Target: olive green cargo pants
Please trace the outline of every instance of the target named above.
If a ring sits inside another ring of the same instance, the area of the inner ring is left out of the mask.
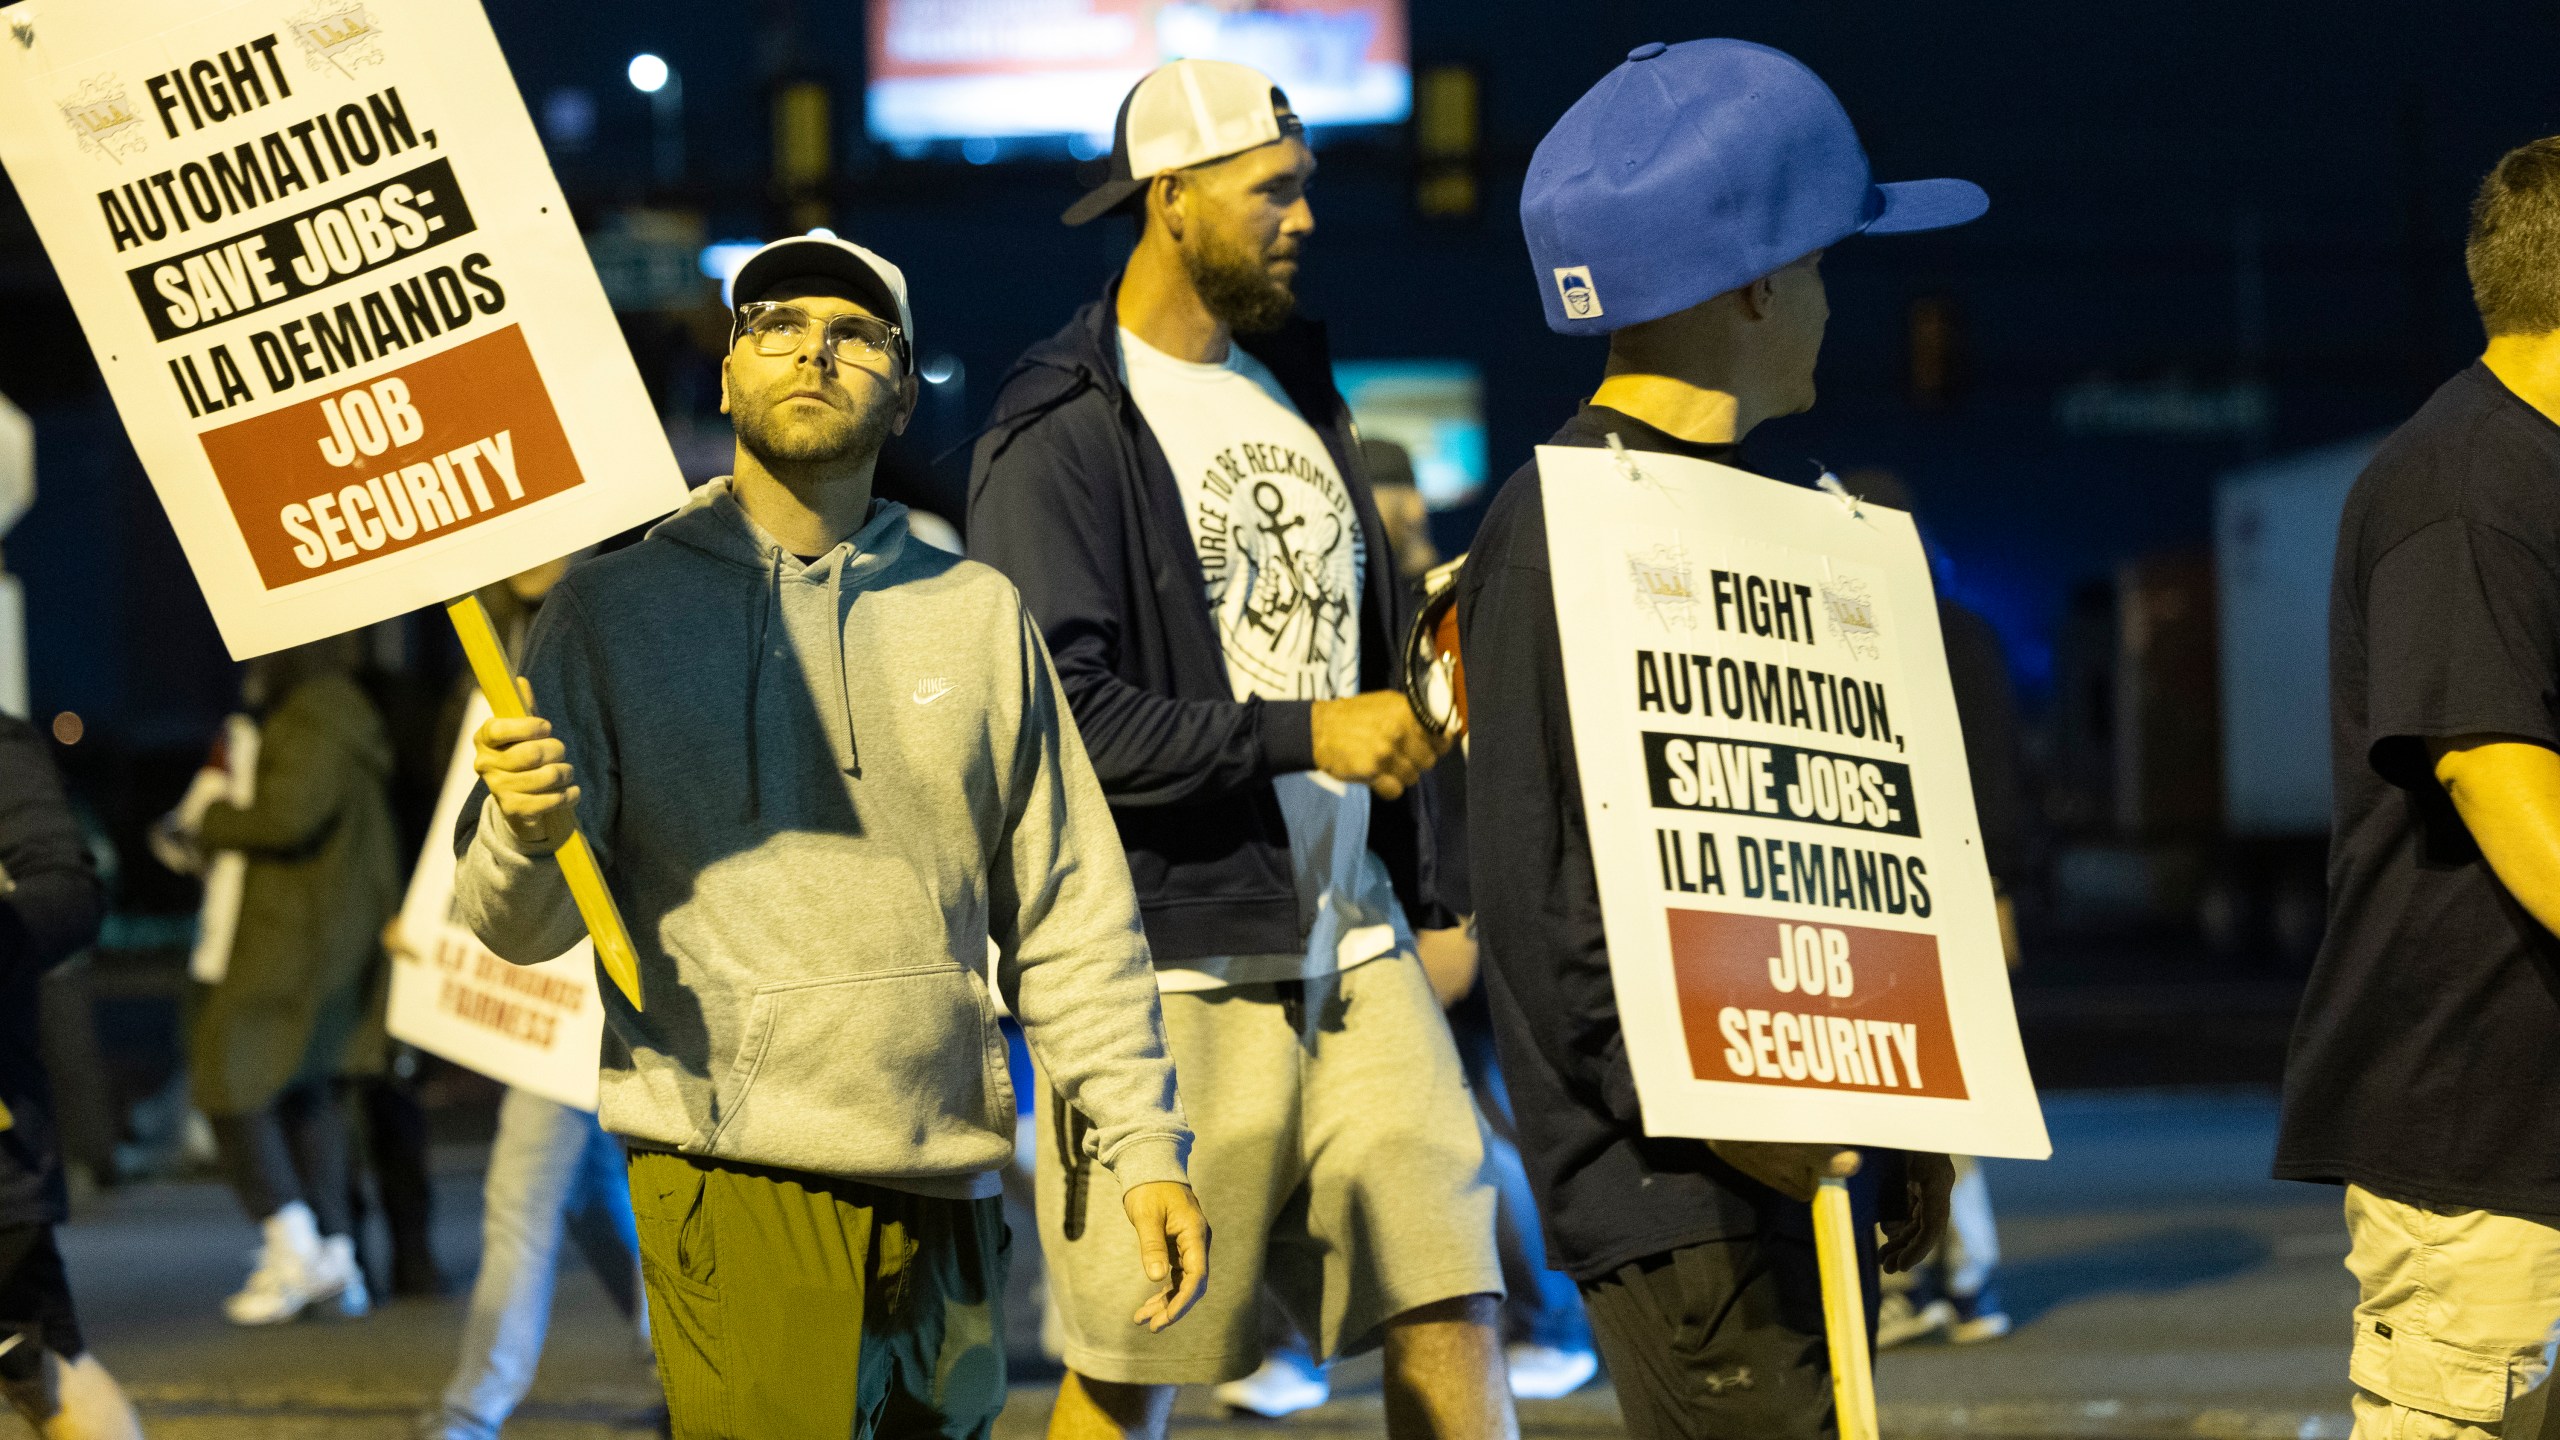
[[[1008,1242],[999,1199],[943,1200],[832,1177],[637,1149],[628,1169],[658,1367],[677,1440],[837,1440],[930,1436],[984,1440],[1007,1397],[1001,1312]]]

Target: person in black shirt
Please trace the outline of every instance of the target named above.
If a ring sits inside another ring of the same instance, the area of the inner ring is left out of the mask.
[[[1545,1219],[1551,1263],[1577,1279],[1632,1437],[1802,1437],[1835,1432],[1825,1329],[1807,1204],[1821,1178],[1859,1168],[1861,1156],[1834,1146],[1669,1139],[1646,1135],[1618,1016],[1566,697],[1539,472],[1534,460],[1511,478],[1489,509],[1459,581],[1459,620],[1468,691],[1472,873],[1487,988],[1526,1163]],[[1541,142],[1524,191],[1523,220],[1554,330],[1609,335],[1608,372],[1595,397],[1548,442],[1680,455],[1732,465],[1739,440],[1763,419],[1808,410],[1828,306],[1819,266],[1824,249],[1853,235],[1961,224],[1988,206],[1981,190],[1958,180],[1874,186],[1846,117],[1819,79],[1789,57],[1753,44],[1717,40],[1639,47]],[[1944,1229],[1951,1171],[1945,1156],[1868,1155],[1858,1234],[1873,1237],[1879,1207],[1893,1220],[1881,1260],[1898,1269],[1930,1252]],[[1876,1255],[1867,1254],[1864,1290],[1874,1304]]]
[[[53,1228],[67,1217],[67,1193],[55,1140],[38,1032],[40,977],[94,940],[102,918],[103,895],[88,851],[41,735],[21,720],[0,712],[0,1393],[45,1439],[139,1437],[139,1422],[115,1381],[85,1346]]]
[[[2330,698],[2334,812],[2327,931],[2290,1048],[2276,1176],[2343,1185],[2359,1300],[2350,1367],[2358,1438],[2497,1434],[2511,1401],[2544,1381],[2560,1309],[2560,923],[2560,499],[2560,136],[2515,149],[2489,174],[2473,206],[2466,260],[2488,343],[2479,361],[2449,381],[2379,449],[2351,493],[2340,524],[2330,608]]]

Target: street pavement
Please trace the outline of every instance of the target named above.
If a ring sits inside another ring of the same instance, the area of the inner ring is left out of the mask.
[[[2000,1282],[2019,1330],[2009,1339],[1975,1346],[1915,1345],[1881,1357],[1878,1386],[1890,1435],[2315,1440],[2346,1434],[2346,1318],[2353,1299],[2336,1192],[2264,1179],[2275,1126],[2272,1096],[2248,1092],[2091,1092],[2047,1098],[2057,1157],[2049,1163],[1991,1162],[2006,1261]],[[158,1440],[385,1440],[406,1436],[448,1374],[463,1313],[463,1298],[391,1303],[364,1321],[314,1320],[271,1331],[237,1331],[218,1319],[218,1301],[243,1275],[252,1233],[215,1185],[168,1183],[117,1191],[64,1231],[64,1244],[93,1348],[126,1383]],[[655,1434],[653,1378],[642,1352],[593,1279],[581,1270],[563,1275],[551,1341],[531,1400],[507,1435],[531,1440],[593,1440]],[[1335,1403],[1282,1424],[1225,1422],[1204,1393],[1185,1393],[1177,1430],[1285,1431],[1295,1440],[1382,1433],[1374,1356],[1339,1367]],[[447,1268],[467,1278],[476,1252],[477,1182],[469,1150],[441,1154],[439,1241]],[[1563,1401],[1522,1406],[1523,1432],[1535,1437],[1619,1434],[1614,1400],[1601,1385]],[[1034,1377],[1021,1384],[998,1434],[1033,1437],[1046,1419],[1048,1386]],[[1017,1369],[1033,1377],[1046,1369],[1033,1353]]]

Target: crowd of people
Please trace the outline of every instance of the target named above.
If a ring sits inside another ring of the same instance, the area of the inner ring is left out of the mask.
[[[1179,1385],[1270,1416],[1322,1402],[1334,1358],[1381,1349],[1390,1436],[1513,1436],[1515,1395],[1565,1394],[1605,1366],[1633,1436],[1824,1436],[1837,1428],[1808,1200],[1825,1177],[1851,1177],[1870,1322],[1884,1343],[2005,1334],[1987,1189],[1962,1157],[1647,1135],[1621,1031],[1574,749],[1536,462],[1501,488],[1455,581],[1469,705],[1464,734],[1409,698],[1407,629],[1435,555],[1394,451],[1362,442],[1293,288],[1315,232],[1314,155],[1282,90],[1242,64],[1185,59],[1151,72],[1122,104],[1107,178],[1062,217],[1135,223],[1128,261],[1007,375],[971,460],[964,557],[918,540],[908,510],[873,493],[879,453],[917,406],[915,302],[897,265],[854,242],[816,234],[766,245],[737,273],[720,389],[736,460],[636,543],[491,588],[529,714],[480,725],[455,881],[456,914],[504,959],[548,961],[585,933],[553,853],[583,832],[631,924],[645,1009],[608,987],[597,1113],[510,1091],[501,1108],[463,1354],[427,1435],[492,1437],[531,1384],[564,1240],[573,1240],[653,1353],[676,1436],[987,1435],[1006,1401],[1006,1274],[1028,1258],[1000,1198],[1027,1131],[1049,1331],[1066,1374],[1047,1424],[1059,1440],[1162,1435]],[[2471,258],[2492,346],[2384,451],[2341,540],[2336,689],[2341,825],[2331,932],[2298,1044],[2280,1172],[2351,1187],[2359,1436],[2486,1435],[2548,1368],[2560,1263],[2549,1127],[2534,1123],[2560,887],[2559,661],[2560,141],[2502,163],[2475,211]],[[1965,224],[1989,203],[1966,181],[1875,182],[1839,102],[1793,58],[1739,41],[1640,46],[1557,122],[1528,169],[1523,224],[1550,327],[1609,341],[1595,393],[1547,442],[1734,463],[1756,424],[1808,409],[1826,322],[1823,252],[1856,237]],[[398,1292],[432,1292],[422,1123],[380,1028],[399,882],[383,721],[335,640],[256,661],[246,683],[259,744],[166,825],[176,864],[241,857],[226,950],[190,1011],[191,1084],[260,1255],[226,1315],[244,1326],[371,1304],[350,1210],[351,1133],[379,1179]],[[0,722],[0,795],[0,1382],[48,1436],[138,1434],[131,1410],[82,1342],[50,1228],[64,1217],[23,990],[94,931],[99,895],[33,732]],[[2019,865],[2015,707],[1988,627],[1949,602],[1942,622],[1994,877]],[[1019,1098],[1009,1022],[1030,1059]]]

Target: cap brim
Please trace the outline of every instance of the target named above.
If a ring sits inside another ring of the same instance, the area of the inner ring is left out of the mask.
[[[1964,224],[1981,217],[1988,210],[1989,198],[1981,187],[1967,180],[1941,178],[1877,184],[1874,189],[1882,205],[1875,217],[1860,228],[1869,235],[1926,231]]]
[[[1069,226],[1078,226],[1118,210],[1145,190],[1147,181],[1139,179],[1123,177],[1108,179],[1088,192],[1062,214],[1062,222]]]
[[[779,244],[762,251],[743,266],[731,284],[732,307],[760,299],[765,291],[785,280],[814,276],[842,282],[854,297],[882,318],[907,326],[908,321],[886,279],[857,256],[836,245],[813,239],[804,244]]]

